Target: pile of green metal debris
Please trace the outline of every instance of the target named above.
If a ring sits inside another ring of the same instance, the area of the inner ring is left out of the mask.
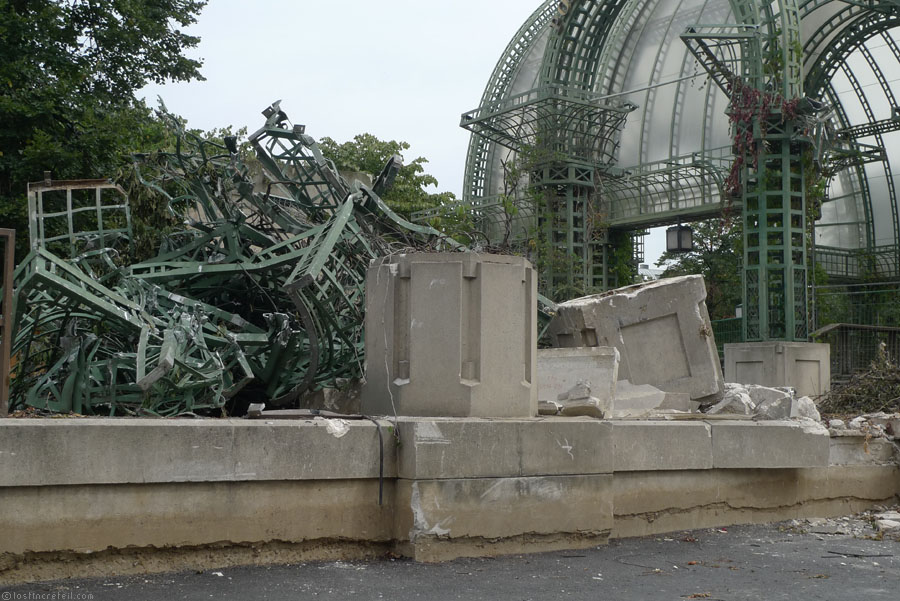
[[[370,259],[406,250],[445,250],[462,247],[432,228],[410,223],[392,212],[380,198],[398,172],[401,158],[394,157],[370,186],[343,178],[300,125],[292,125],[277,102],[265,110],[266,124],[249,138],[256,159],[243,160],[233,137],[218,143],[189,134],[173,119],[177,140],[175,152],[136,156],[135,167],[141,183],[167,201],[167,208],[185,226],[165,236],[156,258],[130,265],[131,211],[122,189],[106,181],[49,181],[29,186],[31,252],[15,272],[15,330],[11,409],[27,407],[84,414],[169,416],[259,401],[282,407],[295,404],[302,393],[363,375],[364,278]]]

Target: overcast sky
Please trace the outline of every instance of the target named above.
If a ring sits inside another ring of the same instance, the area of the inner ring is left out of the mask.
[[[205,129],[232,125],[253,131],[263,124],[262,109],[277,99],[293,123],[303,123],[314,138],[329,136],[342,143],[363,132],[412,144],[405,157],[408,161],[423,155],[428,161],[427,170],[439,180],[439,189],[461,194],[469,133],[459,127],[460,114],[478,106],[486,82],[508,42],[533,11],[541,5],[541,0],[356,0],[211,0],[189,32],[201,38],[200,46],[189,55],[202,58],[205,81],[146,87],[142,93],[153,104],[159,95],[171,111],[186,118],[190,126]],[[647,258],[653,260],[660,252],[648,238]]]

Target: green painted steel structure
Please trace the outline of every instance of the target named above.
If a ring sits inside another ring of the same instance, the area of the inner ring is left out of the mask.
[[[744,339],[807,340],[810,257],[837,279],[900,275],[900,224],[896,182],[900,159],[900,110],[896,99],[900,64],[898,0],[780,0],[770,3],[748,0],[550,0],[542,3],[510,41],[490,77],[479,107],[463,114],[460,125],[472,132],[466,168],[463,205],[491,241],[532,242],[531,254],[564,255],[569,261],[538,260],[546,293],[560,298],[575,290],[605,289],[617,284],[610,271],[610,257],[626,234],[646,228],[717,216],[724,210],[742,211],[744,231]]]

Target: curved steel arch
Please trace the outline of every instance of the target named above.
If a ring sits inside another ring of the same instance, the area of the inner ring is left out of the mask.
[[[844,135],[891,130],[869,109],[862,124],[839,105],[846,94],[832,90],[831,81],[844,63],[873,36],[881,34],[900,65],[900,50],[886,31],[900,24],[897,8],[847,0],[573,0],[547,1],[537,9],[510,42],[486,87],[480,107],[463,115],[461,125],[473,131],[467,162],[463,201],[483,207],[498,203],[490,198],[504,190],[501,162],[514,160],[517,152],[543,142],[554,149],[529,182],[552,192],[560,224],[552,233],[585,262],[603,261],[607,251],[585,241],[591,211],[598,212],[612,228],[634,229],[711,215],[722,209],[726,177],[734,158],[733,135],[725,108],[734,106],[735,86],[755,90],[753,98],[768,98],[775,109],[747,132],[756,141],[742,168],[743,197],[734,203],[745,213],[745,227],[774,242],[756,245],[744,263],[758,262],[747,271],[745,287],[760,320],[748,338],[805,339],[805,245],[796,241],[805,220],[803,160],[811,117],[795,118],[796,102],[807,95],[835,98],[835,126]],[[833,202],[856,206],[864,222],[854,246],[873,246],[873,201],[866,169],[843,154],[837,165],[851,168]],[[871,55],[866,58],[876,84],[891,95],[890,82]],[[891,192],[894,247],[900,237],[896,192]],[[584,270],[582,274],[592,284],[613,282]],[[720,86],[704,83],[699,63]],[[894,178],[889,156],[884,163],[892,191]],[[781,311],[785,318],[767,316]],[[692,27],[693,23],[721,23]]]
[[[497,101],[509,95],[517,76],[521,72],[523,63],[534,49],[556,12],[556,0],[545,0],[541,5],[520,28],[507,46],[491,75],[481,100],[482,105]],[[463,189],[463,195],[465,199],[477,198],[486,196],[491,184],[489,170],[489,165],[496,150],[496,145],[484,137],[472,135],[469,143]]]

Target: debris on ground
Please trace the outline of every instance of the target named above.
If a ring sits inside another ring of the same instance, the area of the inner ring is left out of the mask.
[[[785,524],[785,528],[796,532],[816,535],[821,539],[826,536],[838,538],[845,537],[863,539],[888,540],[900,542],[900,506],[887,507],[881,506],[853,515],[834,518],[813,518],[793,520]]]
[[[882,342],[877,355],[867,370],[854,374],[848,382],[836,386],[819,401],[818,405],[820,412],[828,416],[841,417],[851,415],[868,414],[881,412],[896,413],[900,412],[900,365],[888,353],[886,344]]]

